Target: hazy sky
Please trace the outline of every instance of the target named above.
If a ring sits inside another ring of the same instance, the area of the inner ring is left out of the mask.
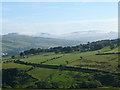
[[[3,2],[0,11],[3,10],[2,14],[2,18],[0,20],[4,20],[2,21],[0,21],[0,23],[3,23],[3,34],[14,32],[25,34],[32,34],[45,33],[56,34],[56,35],[73,32],[79,31],[83,31],[94,30],[102,32],[110,32],[112,31],[117,32],[118,30],[118,19],[117,21],[118,15],[118,3],[116,2],[34,2],[36,3],[30,2]]]

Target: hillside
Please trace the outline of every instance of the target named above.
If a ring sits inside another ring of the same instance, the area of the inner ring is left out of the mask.
[[[78,46],[70,47],[71,46],[63,47],[55,47],[47,49],[39,49],[41,48],[27,50],[16,55],[11,55],[2,57],[3,63],[2,67],[3,75],[2,73],[3,79],[3,88],[13,88],[10,90],[14,90],[14,88],[38,88],[42,89],[61,88],[61,89],[70,88],[76,89],[81,88],[95,88],[95,90],[98,88],[102,88],[106,87],[111,89],[108,90],[113,90],[110,88],[114,88],[117,89],[120,87],[118,84],[120,81],[120,77],[117,76],[120,74],[119,70],[119,66],[120,66],[118,62],[119,61],[118,54],[120,47],[118,44],[119,39],[114,39],[116,40],[105,40],[93,42],[92,43],[82,44]]]
[[[4,53],[13,54],[18,53],[25,50],[33,48],[46,48],[58,46],[66,46],[77,45],[81,42],[75,41],[66,40],[60,39],[51,38],[35,37],[30,36],[15,34],[10,34],[6,35],[3,35],[2,38],[2,43],[3,51]]]
[[[119,83],[118,70],[118,54],[100,55],[95,55],[99,52],[98,51],[97,49],[96,51],[79,52],[65,53],[58,53],[56,54],[52,52],[46,52],[37,54],[27,55],[24,57],[20,57],[19,55],[15,55],[15,58],[11,58],[10,56],[3,57],[3,63],[2,67],[3,73],[3,88],[13,88],[10,90],[13,90],[17,88],[35,88],[45,89],[50,88],[48,89],[54,88],[58,89],[59,88],[63,89],[68,88],[72,88],[76,89],[81,88],[95,88],[95,90],[98,88],[102,88],[106,87],[111,89],[108,90],[113,90],[110,88],[114,88],[116,90],[119,88],[118,81]],[[109,46],[108,46],[98,50],[104,53],[107,52],[117,52],[119,51],[115,50],[119,48],[117,47],[111,50]],[[12,80],[9,80],[10,77],[12,77]],[[18,75],[20,76],[18,79]],[[26,79],[24,78],[25,76],[26,78]]]

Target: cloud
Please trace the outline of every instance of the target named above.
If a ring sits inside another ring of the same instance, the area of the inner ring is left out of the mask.
[[[3,28],[3,33],[12,32],[25,33],[32,34],[41,33],[45,32],[43,33],[48,33],[58,35],[66,33],[74,32],[79,31],[95,30],[100,30],[102,32],[108,32],[113,31],[117,32],[118,30],[118,22],[117,18],[113,18],[113,19],[96,20],[90,20],[74,21],[59,22],[55,22],[47,23],[49,22],[43,23],[29,23],[19,22],[11,20],[6,19],[5,21],[4,19]]]

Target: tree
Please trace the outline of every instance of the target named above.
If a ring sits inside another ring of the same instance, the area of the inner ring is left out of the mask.
[[[16,57],[13,55],[10,57],[13,59]]]
[[[37,53],[36,52],[36,49],[32,48],[31,50],[30,48],[30,53],[33,54]]]
[[[112,44],[110,44],[110,48],[111,50],[114,49],[114,45]]]
[[[95,80],[96,81],[83,81],[80,86],[80,88],[96,88],[102,86],[102,85],[99,81]]]
[[[15,69],[3,69],[2,72],[2,77],[3,75],[2,79],[2,83],[5,83],[1,86],[4,88],[6,87],[7,88],[11,88],[9,87],[14,88],[26,88],[30,85],[25,84],[30,82],[34,82],[37,80],[35,79],[29,75],[25,72],[19,69],[13,68]]]
[[[66,61],[66,65],[67,64],[70,62]]]
[[[57,50],[53,53],[58,54],[60,52]]]
[[[44,89],[51,88],[51,84],[45,81],[40,81],[36,83],[38,89],[39,88]]]
[[[81,61],[83,58],[81,55],[80,57]]]
[[[25,55],[22,51],[20,54],[21,58],[22,57]]]

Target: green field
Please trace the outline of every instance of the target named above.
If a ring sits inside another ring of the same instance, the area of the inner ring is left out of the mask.
[[[104,53],[111,52],[117,52],[118,48],[116,48],[112,50],[111,51],[109,47],[106,47],[102,49],[97,51],[92,51],[80,53],[80,52],[69,53],[63,54],[59,54],[49,53],[34,55],[29,55],[29,56],[25,58],[21,58],[20,61],[31,63],[43,64],[48,65],[63,65],[75,67],[80,67],[84,68],[97,69],[106,70],[115,72],[119,69],[117,69],[118,61],[118,56],[117,54],[101,55],[95,55],[100,52],[106,52]],[[6,68],[4,69],[11,68],[15,68],[19,67],[24,68],[29,68],[30,66],[18,64],[12,63],[6,63],[4,64],[3,65],[3,69]],[[3,60],[9,58],[11,57],[4,57]]]
[[[119,52],[120,48],[119,46],[118,48],[116,48],[107,52],[104,53],[115,53]]]
[[[112,51],[109,47],[105,47],[102,49],[94,51],[82,52],[64,53],[60,54],[62,53],[54,54],[56,53],[44,53],[32,55],[32,54],[27,56],[23,58],[19,57],[17,54],[15,59],[11,59],[11,56],[4,57],[2,61],[7,60],[5,61],[14,60],[11,62],[7,62],[3,63],[2,69],[6,70],[9,69],[14,69],[16,68],[23,71],[30,76],[33,77],[33,82],[34,80],[36,81],[31,83],[27,82],[26,81],[26,85],[23,87],[31,87],[31,85],[35,87],[41,82],[43,84],[39,84],[45,87],[47,83],[48,88],[52,86],[50,85],[52,85],[56,86],[53,88],[71,88],[75,87],[76,88],[80,88],[85,85],[86,87],[90,87],[95,85],[95,87],[110,87],[105,83],[104,85],[104,83],[101,79],[99,80],[98,76],[97,79],[95,81],[94,78],[95,78],[97,74],[95,73],[90,73],[75,71],[64,70],[57,68],[59,69],[55,69],[40,67],[34,66],[32,65],[33,63],[35,64],[52,65],[50,66],[59,65],[72,67],[85,68],[90,69],[107,71],[116,73],[117,71],[118,73],[118,54],[99,55],[97,55],[95,54],[102,53],[108,53],[117,52],[118,48],[112,49]],[[116,76],[115,76],[111,74],[111,76],[105,74],[97,73],[101,75],[98,75],[102,77],[109,78],[105,80],[108,80],[114,82],[114,76],[116,79]],[[18,56],[18,60],[19,60],[26,63],[30,63],[31,65],[27,65],[20,63],[14,63],[13,61],[17,59]],[[90,86],[88,85],[92,83],[92,85],[90,85]],[[29,82],[29,79],[28,80]]]
[[[39,63],[40,65],[40,63],[53,58],[62,56],[62,54],[57,54],[59,55],[53,54],[51,55],[44,55],[40,56],[42,55],[37,55],[33,56],[23,59],[21,59],[21,61],[35,63]]]
[[[63,54],[59,54],[49,53],[31,56],[30,56],[27,58],[19,59],[22,61],[31,63],[35,63],[39,64],[41,63],[47,65],[63,65],[77,67],[88,68],[93,69],[97,69],[111,71],[115,72],[119,69],[117,68],[118,62],[118,56],[117,54],[103,55],[95,55],[100,52],[96,51],[90,51],[88,52],[84,52],[82,53],[78,52]],[[117,51],[118,48],[116,48],[112,50],[109,49],[109,47],[106,47],[98,51],[105,52],[111,52],[115,51],[113,52]]]
[[[57,70],[53,69],[39,68],[40,67],[36,68],[35,68],[28,72],[27,73],[33,77],[39,80],[44,80],[49,76],[55,73],[56,73]]]
[[[10,63],[6,63],[2,65],[2,69],[6,69],[17,68],[23,70],[27,70],[31,68],[33,66],[30,66],[19,64],[11,62]]]

